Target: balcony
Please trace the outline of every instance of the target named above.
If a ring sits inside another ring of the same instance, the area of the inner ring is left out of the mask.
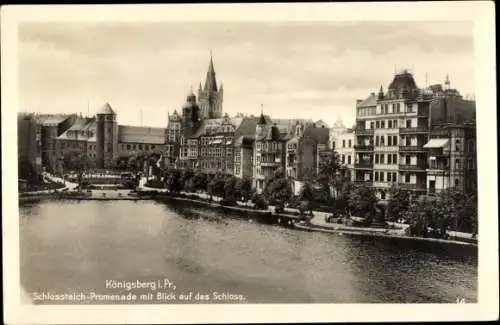
[[[356,135],[364,136],[369,135],[373,135],[374,133],[374,129],[356,129],[355,132]]]
[[[354,166],[355,169],[372,169],[373,167],[373,163],[371,162],[363,162],[359,163],[355,163]]]
[[[399,164],[399,168],[400,170],[409,171],[421,172],[425,172],[427,167],[426,164],[421,163],[416,165],[404,164]]]
[[[413,134],[424,133],[428,133],[428,127],[424,126],[419,126],[421,127],[412,127],[408,128],[400,127],[399,129],[399,133],[402,134]]]
[[[262,167],[274,167],[281,166],[281,163],[279,162],[261,162],[260,165]]]
[[[354,149],[357,151],[373,151],[373,145],[354,145]]]
[[[426,152],[426,149],[423,148],[423,145],[411,146],[413,145],[400,145],[399,147],[399,151],[402,152]]]
[[[399,188],[400,188],[404,190],[417,191],[427,191],[426,186],[425,184],[421,183],[400,183],[398,184]]]

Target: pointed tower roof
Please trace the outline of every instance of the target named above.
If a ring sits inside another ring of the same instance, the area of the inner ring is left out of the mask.
[[[104,105],[96,114],[101,115],[113,114],[114,115],[115,113],[108,102],[107,101]]]
[[[258,123],[259,125],[263,125],[267,124],[266,118],[265,117],[263,113],[263,105],[261,105],[261,113]]]
[[[204,87],[204,91],[217,91],[217,85],[214,67],[213,62],[212,55],[210,52],[210,60],[209,67],[208,69]]]

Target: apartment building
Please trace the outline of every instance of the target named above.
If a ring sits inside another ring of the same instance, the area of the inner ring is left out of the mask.
[[[355,152],[356,160],[354,168],[355,172],[355,181],[362,182],[368,182],[373,185],[381,199],[386,199],[390,187],[394,185],[418,195],[427,193],[428,182],[427,178],[428,152],[424,145],[428,143],[431,127],[445,122],[455,124],[473,119],[475,115],[475,102],[468,100],[464,100],[457,90],[450,88],[449,78],[446,79],[444,88],[440,85],[434,85],[426,89],[418,89],[412,74],[405,70],[395,75],[386,92],[381,85],[379,94],[372,93],[364,100],[357,100],[357,112],[355,136],[356,140]]]
[[[356,140],[355,134],[353,129],[346,129],[346,132],[338,135],[336,142],[336,147],[335,151],[338,153],[342,164],[346,166],[350,170],[351,178],[354,182],[355,177],[354,168],[356,160],[355,146]]]
[[[438,193],[443,190],[452,187],[462,191],[470,193],[477,190],[477,165],[476,142],[476,128],[475,123],[465,123],[460,125],[456,124],[443,124],[434,126],[429,134],[430,139],[424,146],[428,153],[427,184],[427,188],[428,194]]]

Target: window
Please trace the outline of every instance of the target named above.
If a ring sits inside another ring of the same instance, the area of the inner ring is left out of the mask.
[[[455,187],[459,187],[460,184],[459,179],[455,179],[454,183]]]
[[[379,136],[375,136],[375,145],[378,146],[379,146]]]
[[[409,174],[405,174],[405,181],[406,183],[410,183],[410,175]]]
[[[455,169],[461,169],[461,166],[460,161],[461,160],[457,159],[455,161]]]
[[[345,164],[345,157],[346,156],[342,155],[342,164]]]
[[[380,121],[376,121],[376,128],[379,129],[380,127]]]
[[[388,136],[388,146],[392,146],[392,136]]]
[[[385,156],[385,154],[381,154],[380,157],[380,163],[383,164],[384,164]]]
[[[385,121],[380,121],[380,128],[385,128]]]
[[[398,122],[397,120],[393,120],[393,128],[397,128]]]
[[[406,139],[405,144],[407,146],[411,146],[411,141],[410,137],[405,137],[405,141]]]
[[[397,173],[394,172],[392,176],[392,180],[393,182],[397,182]]]
[[[393,123],[392,120],[389,120],[388,123],[388,128],[392,128],[393,125],[391,124]]]
[[[406,128],[411,128],[411,120],[406,120]]]
[[[392,157],[393,155],[392,162],[393,160],[393,164],[397,164],[398,163],[397,154],[393,154]]]
[[[380,182],[384,182],[384,174],[386,173],[382,172],[380,174]]]
[[[386,199],[386,193],[387,192],[383,191],[381,193],[381,199],[384,200]]]
[[[455,142],[456,151],[461,151],[462,147],[461,146],[461,141],[460,139],[456,139]]]
[[[352,140],[348,140],[348,147],[351,148],[352,146]]]
[[[409,156],[405,156],[405,163],[406,165],[410,165],[411,163],[411,157]]]
[[[387,182],[391,182],[391,173],[389,173],[391,172],[387,173]]]
[[[347,163],[350,164],[351,164],[351,157],[349,154],[347,157]]]
[[[399,114],[400,110],[400,103],[397,103],[396,106],[396,112],[398,112]]]
[[[379,173],[377,172],[375,172],[374,178],[376,182],[379,181]]]
[[[393,141],[392,139],[393,143],[393,146],[397,146],[397,139],[398,137],[397,136],[393,136]]]
[[[474,162],[472,158],[469,158],[468,161],[468,166],[469,170],[473,170],[474,168]]]
[[[385,146],[385,136],[381,136],[380,139],[380,144],[381,146]]]
[[[388,158],[387,161],[388,164],[392,164],[392,156],[390,153],[387,158]]]
[[[370,122],[370,129],[374,129],[374,122]]]
[[[379,162],[379,154],[375,154],[375,164],[378,164]]]
[[[342,147],[345,148],[345,140],[342,140]]]

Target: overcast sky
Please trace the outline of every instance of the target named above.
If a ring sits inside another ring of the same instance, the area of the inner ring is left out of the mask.
[[[361,99],[378,90],[381,85],[386,88],[392,79],[395,69],[412,68],[418,86],[425,87],[425,74],[428,73],[428,83],[442,83],[449,72],[452,86],[464,94],[474,93],[473,28],[471,23],[397,23],[239,23],[235,22],[213,23],[118,23],[112,24],[64,23],[21,24],[19,32],[19,84],[20,106],[22,110],[48,113],[86,112],[88,100],[93,113],[107,101],[118,112],[119,124],[139,125],[142,108],[144,125],[165,126],[167,113],[181,107],[192,85],[195,91],[205,78],[211,49],[218,83],[224,84],[224,111],[231,115],[238,113],[259,114],[262,103],[266,113],[274,117],[289,117],[322,119],[331,125],[340,116],[348,127],[354,123],[356,99]]]

